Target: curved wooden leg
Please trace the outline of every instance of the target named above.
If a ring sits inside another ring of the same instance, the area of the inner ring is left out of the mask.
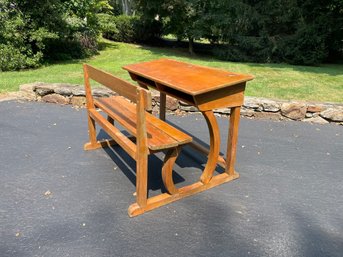
[[[169,193],[170,194],[174,194],[178,193],[178,189],[175,187],[172,176],[173,168],[175,162],[180,151],[180,147],[176,147],[168,150],[165,156],[164,163],[162,169],[162,179],[165,187]]]
[[[218,161],[220,146],[220,140],[219,127],[216,119],[212,111],[204,111],[206,112],[202,112],[206,120],[208,126],[210,137],[210,150],[208,156],[208,160],[204,170],[200,178],[200,179],[202,183],[206,184],[210,181],[212,177]]]

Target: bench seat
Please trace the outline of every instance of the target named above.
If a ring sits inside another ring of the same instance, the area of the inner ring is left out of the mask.
[[[149,150],[156,151],[170,148],[175,147],[188,143],[192,141],[192,137],[173,127],[167,123],[159,119],[153,115],[147,112],[145,112],[146,125],[148,146]],[[94,105],[103,111],[114,120],[124,127],[132,136],[136,137],[137,133],[137,125],[136,104],[133,103],[120,96],[114,96],[110,97],[105,97],[94,99]]]

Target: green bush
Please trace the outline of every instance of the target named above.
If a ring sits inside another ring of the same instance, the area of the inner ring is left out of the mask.
[[[113,36],[119,32],[116,26],[115,20],[115,16],[108,14],[100,14],[96,15],[98,16],[99,27],[103,37],[108,39],[112,39],[116,36]]]
[[[17,48],[11,45],[0,44],[0,71],[4,71],[17,70],[28,68],[35,68],[39,66],[43,56],[42,52],[37,52],[36,54],[32,54],[32,52],[27,53],[23,53]]]
[[[98,1],[85,1],[81,0],[69,1],[56,0],[51,2],[44,0],[31,1],[9,0],[0,0],[0,70],[14,70],[37,67],[46,61],[62,60],[87,57],[97,52],[97,41],[98,33],[97,21],[95,13],[99,10],[99,6],[93,5]],[[78,5],[83,1],[84,5]]]
[[[66,38],[62,39],[54,39],[47,42],[44,51],[44,56],[46,60],[51,61],[59,61],[77,59],[88,57],[96,53],[97,51],[97,40],[93,37],[88,37],[86,33],[86,35],[80,35],[71,39]]]
[[[140,42],[147,42],[151,41],[156,38],[160,37],[162,29],[161,25],[155,21],[143,21],[140,17],[136,16],[129,16],[125,15],[113,16],[106,14],[100,14],[98,16],[100,28],[102,32],[103,37],[114,41],[131,43]]]
[[[137,41],[136,30],[135,31],[137,21],[140,20],[135,16],[131,16],[121,15],[120,16],[116,16],[113,20],[115,25],[117,29],[117,33],[114,33],[111,39],[115,41],[132,43]]]

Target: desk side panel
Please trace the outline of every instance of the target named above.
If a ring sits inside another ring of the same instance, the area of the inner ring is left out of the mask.
[[[244,93],[246,82],[229,87],[220,89],[210,92],[198,95],[194,97],[195,101],[195,105],[197,106],[200,111],[206,111],[215,109],[219,108],[230,107],[234,107],[243,105],[244,101]]]

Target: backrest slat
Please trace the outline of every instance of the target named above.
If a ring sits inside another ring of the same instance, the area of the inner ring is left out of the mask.
[[[120,95],[125,97],[132,101],[132,102],[137,103],[137,99],[138,93],[137,89],[142,92],[145,105],[145,109],[149,111],[152,109],[151,102],[152,99],[150,91],[142,88],[138,88],[134,85],[126,81],[116,77],[108,73],[93,67],[87,64],[83,65],[86,74],[87,74],[88,78],[93,80],[107,87]],[[90,88],[90,85],[87,86]]]
[[[107,87],[122,96],[123,96],[136,103],[137,101],[137,87],[131,84],[108,73],[98,69],[86,64],[84,64],[84,67],[87,71],[89,78]]]

